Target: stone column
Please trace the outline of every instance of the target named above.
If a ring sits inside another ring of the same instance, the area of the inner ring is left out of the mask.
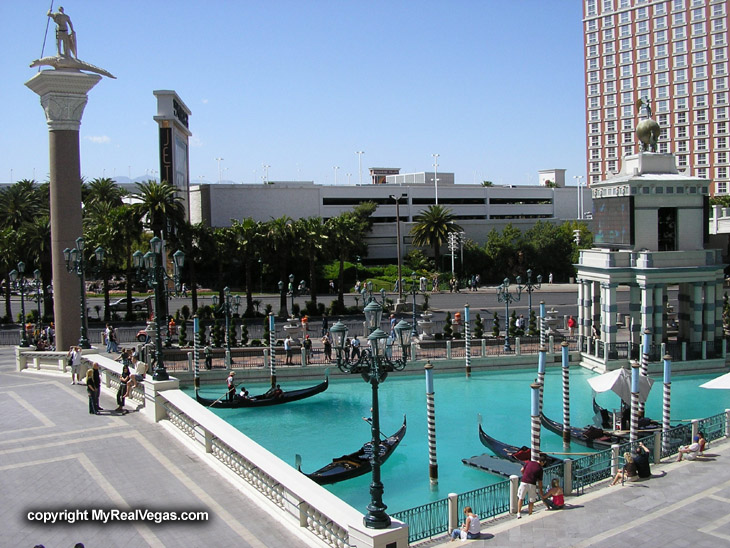
[[[602,340],[602,333],[603,327],[601,324],[601,308],[600,287],[599,282],[592,281],[590,286],[591,302],[591,329],[595,324],[599,329],[599,335]]]
[[[714,324],[715,340],[723,338],[723,322],[722,318],[724,302],[723,283],[722,276],[715,283],[715,319]]]
[[[603,299],[602,308],[604,317],[602,322],[605,342],[613,346],[616,342],[617,336],[617,294],[617,284],[613,283],[602,283],[603,295]]]
[[[698,343],[702,341],[703,327],[703,291],[702,282],[693,283],[692,306],[691,330],[690,335],[690,342]]]
[[[664,285],[659,284],[654,287],[654,325],[652,329],[653,335],[653,341],[657,346],[662,344],[665,331],[664,313],[665,311],[663,295],[664,295]]]
[[[584,334],[583,324],[584,312],[584,280],[578,278],[578,293],[577,297],[578,301],[578,312],[576,320],[577,326],[577,332],[578,340],[581,341]]]
[[[640,285],[641,293],[641,323],[642,331],[646,329],[653,329],[653,314],[654,310],[653,303],[653,285],[646,284]]]
[[[101,79],[100,75],[64,70],[43,70],[24,84],[38,94],[46,116],[49,132],[51,248],[56,346],[60,351],[78,343],[81,324],[80,313],[80,285],[77,275],[67,272],[63,252],[64,248],[75,248],[75,239],[82,235],[81,214],[81,186],[79,140],[79,130],[84,109],[88,99],[87,94]]]
[[[636,345],[640,344],[641,334],[641,317],[640,290],[637,285],[631,284],[629,292],[629,301],[630,321],[627,327],[630,331],[630,342],[632,345]]]
[[[715,337],[715,309],[716,303],[715,288],[715,284],[709,281],[705,286],[705,300],[704,315],[703,340],[707,341],[709,346],[714,343]]]

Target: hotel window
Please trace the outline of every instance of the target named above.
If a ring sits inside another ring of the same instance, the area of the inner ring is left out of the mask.
[[[687,136],[687,127],[685,126],[681,126],[676,128],[676,138],[680,139],[682,138],[686,138]]]
[[[587,36],[587,44],[597,44],[598,42],[598,36],[596,32],[592,32],[594,33],[589,33]]]
[[[613,11],[613,0],[603,0],[603,12],[608,12]]]
[[[650,55],[649,56],[650,51],[647,47],[642,49],[637,50],[637,60],[641,61],[645,61],[649,59]]]
[[[643,34],[647,33],[649,29],[648,25],[648,21],[638,21],[636,25],[636,32],[639,33],[643,33]],[[648,36],[646,36],[646,42],[648,45]]]
[[[698,66],[693,69],[693,75],[694,79],[699,79],[706,78],[707,76],[707,66]]]
[[[683,84],[679,84],[675,85],[675,95],[680,96],[687,95],[688,93],[688,84],[684,83]]]
[[[632,52],[628,51],[626,52],[622,52],[620,55],[620,63],[623,65],[627,65],[631,63],[632,63]]]
[[[613,40],[615,36],[614,33],[614,29],[612,28],[608,28],[610,29],[605,29],[603,32],[603,39],[604,41]]]
[[[666,143],[659,143],[658,146],[658,152],[661,153],[665,154],[669,152],[668,144]]]
[[[639,19],[647,19],[649,15],[647,7],[641,7],[636,10],[638,20]]]
[[[716,90],[722,90],[727,89],[727,78],[715,78],[713,82],[713,88]]]
[[[713,34],[712,37],[712,46],[714,47],[719,46],[726,45],[726,37],[725,33],[720,33],[718,34]]]
[[[667,61],[666,57],[662,59],[657,59],[655,62],[656,70],[659,71],[666,71],[668,67]],[[668,74],[669,73],[664,73],[665,78]]]
[[[700,154],[696,154],[696,161],[698,165],[707,165],[707,154],[703,153],[698,153]]]
[[[633,105],[622,106],[622,118],[633,118],[633,109],[634,109]]]
[[[688,66],[687,65],[687,56],[685,55],[678,55],[674,57],[674,67],[679,68]]]
[[[609,161],[608,162],[608,168],[607,166],[608,171],[612,173],[616,173],[618,171],[617,168],[617,161],[615,160],[611,160]]]
[[[727,117],[727,107],[720,107],[715,109],[715,119],[726,119]]]
[[[588,16],[593,16],[597,15],[597,9],[596,0],[587,0],[586,7],[586,12]]]
[[[688,142],[686,141],[678,141],[676,144],[678,153],[679,152],[687,152],[688,146]]]
[[[589,112],[589,121],[593,122],[598,121],[600,121],[600,111],[598,110],[594,110]]]
[[[624,104],[633,104],[633,93],[631,92],[622,92],[621,95],[621,103]]]
[[[590,150],[590,160],[600,160],[601,158],[600,149]]]
[[[591,123],[590,126],[590,133],[593,134],[599,134],[600,132],[600,124],[596,123]]]
[[[592,162],[591,165],[591,172],[595,173],[600,172],[600,163],[598,162]]]
[[[638,80],[638,87],[641,88],[649,88],[650,86],[650,77],[648,76],[640,76]]]
[[[679,69],[674,72],[674,81],[677,82],[686,82],[687,80],[687,69]]]
[[[637,73],[640,74],[645,74],[649,73],[650,69],[650,63],[648,62],[639,62],[637,66]]]
[[[656,95],[657,99],[665,99],[669,97],[669,87],[667,86],[659,86],[656,91]]]
[[[692,36],[696,36],[703,35],[706,33],[705,28],[705,23],[696,23],[692,24]]]
[[[603,57],[603,63],[604,67],[614,67],[615,65],[615,57],[612,55],[608,56]]]
[[[655,57],[666,57],[668,54],[668,46],[665,44],[661,45],[656,46],[655,51]]]
[[[633,130],[633,121],[631,120],[623,120],[622,123],[622,130]]]
[[[717,63],[713,65],[713,74],[716,76],[724,75],[727,74],[727,64],[725,63]]]
[[[593,97],[589,98],[589,109],[601,108],[600,107],[600,97]]]
[[[707,168],[698,168],[697,171],[697,177],[702,178],[707,178]]]
[[[705,37],[698,37],[700,38],[696,38],[692,39],[692,45],[693,51],[705,49],[706,47],[706,41]]]
[[[723,18],[719,19],[714,19],[712,22],[712,30],[713,32],[722,31],[726,29],[726,20]]]
[[[622,65],[620,71],[621,69],[621,78],[625,78],[633,76],[633,65]],[[623,85],[622,88],[623,90]]]
[[[725,122],[717,122],[715,125],[715,133],[719,134],[723,134],[727,132],[727,123]]]
[[[606,122],[606,131],[610,133],[611,133],[616,131],[616,122],[614,121],[608,121],[610,122]]]
[[[707,136],[707,128],[706,124],[700,124],[696,126],[696,135],[699,137],[703,137]]]
[[[685,24],[686,20],[684,11],[679,13],[677,13],[672,16],[673,24],[674,25],[680,25]]]
[[[616,117],[616,108],[614,107],[609,107],[611,108],[606,108],[605,111],[606,119],[615,119]]]
[[[687,167],[687,156],[685,155],[679,155],[681,156],[677,156],[677,163],[678,167]]]
[[[721,3],[717,3],[712,6],[712,16],[721,16],[725,14],[725,3],[723,2]]]
[[[685,8],[685,0],[673,0],[672,5],[672,10],[675,11],[683,11]]]
[[[728,96],[727,92],[723,92],[721,93],[716,93],[714,96],[715,100],[715,104],[727,104],[727,96]]]
[[[658,17],[654,19],[654,28],[657,29],[666,29],[667,27],[667,18],[665,17]]]
[[[609,68],[604,70],[604,77],[606,80],[615,79],[616,75],[616,73],[615,68]]]
[[[598,82],[599,80],[599,74],[596,70],[596,72],[589,72],[588,77],[588,81],[589,83]]]
[[[621,82],[621,89],[624,90],[629,90],[633,89],[633,83],[632,79],[626,78],[628,79],[623,79]]]
[[[636,43],[637,47],[648,47],[649,45],[649,38],[648,34],[641,34],[636,37]],[[647,51],[647,56],[648,54],[648,49]]]
[[[655,33],[655,43],[662,43],[667,41],[667,32],[666,30],[662,30]]]
[[[633,143],[633,132],[624,132],[622,138],[622,142],[625,144],[629,143]]]
[[[597,31],[598,27],[598,25],[597,20],[593,19],[589,20],[586,24],[586,31],[589,32],[593,31]]]
[[[693,65],[695,65],[706,64],[707,60],[706,53],[705,51],[700,51],[702,52],[697,52],[693,54]]]
[[[705,110],[700,110],[695,112],[695,122],[706,122],[707,120],[707,111]]]
[[[727,194],[727,182],[716,182],[716,194]],[[718,174],[717,178],[727,178],[727,168],[721,167],[723,168],[717,168],[717,172]],[[719,175],[722,171],[725,175]]]
[[[593,147],[601,147],[600,136],[592,136],[590,139],[590,146]]]
[[[619,0],[619,8],[627,8],[631,7],[631,0]]]
[[[598,84],[590,84],[589,87],[588,92],[590,96],[594,96],[599,94],[599,89]]]
[[[607,95],[605,98],[605,102],[604,106],[615,106],[616,104],[616,95]]]
[[[606,141],[606,145],[609,146],[615,146],[616,144],[616,136],[615,134],[611,134],[607,136]]]
[[[632,48],[632,40],[629,38],[625,38],[620,40],[620,50],[624,51],[625,50],[631,50]]]
[[[590,57],[594,57],[598,55],[598,47],[595,45],[589,45],[587,49],[587,55]]]
[[[654,14],[655,16],[660,15],[665,15],[666,13],[666,5],[663,3],[658,3],[660,4],[655,4],[654,9]]]
[[[603,44],[603,53],[606,54],[611,54],[615,53],[615,46],[614,42],[607,42]]]
[[[715,48],[717,49],[713,49],[713,61],[717,61],[726,60],[727,58],[727,49],[725,48]]]
[[[702,20],[704,19],[704,10],[702,9],[693,9],[691,15],[692,15],[692,19],[693,21]]]
[[[588,60],[588,70],[597,70],[598,68],[598,59],[594,58]]]
[[[679,112],[681,113],[677,113],[675,117],[677,125],[678,124],[685,124],[687,121],[687,113],[685,112]]]
[[[659,115],[657,118],[659,125],[665,128],[668,127],[669,123],[669,116],[666,114],[662,114],[664,115]],[[666,133],[663,135],[666,136]]]
[[[727,163],[727,152],[718,152],[717,154],[716,152],[717,163],[718,163],[722,164]]]
[[[686,53],[687,51],[686,47],[686,43],[685,39],[677,42],[676,41],[673,45],[673,53],[675,54],[682,53]]]
[[[706,80],[702,80],[700,81],[695,81],[693,85],[695,94],[700,93],[706,93],[707,91],[707,82]]]
[[[626,11],[619,14],[619,25],[624,25],[621,29],[621,33],[625,32],[623,28],[628,28],[628,24],[632,23],[631,22],[631,13],[630,11]]]
[[[679,98],[675,99],[675,108],[678,110],[683,110],[688,108],[688,101],[686,97],[684,98]]]
[[[656,102],[656,112],[659,113],[665,113],[669,111],[669,101],[665,100],[661,100]]]
[[[673,29],[673,39],[676,40],[682,40],[686,38],[686,29],[684,26],[680,26]]]
[[[604,93],[611,94],[616,92],[615,86],[616,87],[615,81],[609,81],[611,82],[606,82],[604,85]]]
[[[610,15],[612,16],[607,16],[603,17],[603,28],[606,28],[614,26],[614,16]]]
[[[697,139],[696,142],[696,150],[699,151],[706,151],[707,149],[707,140],[705,139]],[[706,163],[706,155],[698,155],[698,159],[700,156],[704,157],[704,161],[701,161],[701,163]]]
[[[631,155],[633,152],[633,146],[625,146],[624,149],[624,155]]]
[[[631,25],[624,25],[619,27],[619,36],[622,37],[628,37],[632,36]]]

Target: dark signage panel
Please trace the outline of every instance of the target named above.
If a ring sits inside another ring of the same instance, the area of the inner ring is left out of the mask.
[[[173,185],[175,182],[173,167],[173,149],[172,128],[159,128],[159,137],[160,169],[160,181],[166,181]]]
[[[634,246],[634,208],[633,197],[628,196],[624,197],[597,198],[593,200],[594,245],[598,247],[621,248],[628,248]]]

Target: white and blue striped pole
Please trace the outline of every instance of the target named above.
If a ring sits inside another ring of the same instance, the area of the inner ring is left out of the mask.
[[[276,370],[275,347],[276,340],[275,325],[275,317],[272,311],[268,317],[269,325],[269,339],[270,361],[270,367],[271,387],[275,389],[276,383]]]
[[[198,390],[200,386],[199,365],[199,348],[200,340],[199,323],[199,319],[197,315],[193,315],[193,323],[194,335],[193,339],[194,345],[194,387]]]
[[[464,312],[464,325],[465,347],[465,360],[466,378],[470,377],[471,373],[471,349],[470,320],[470,316],[469,305],[465,303]]]
[[[545,302],[540,300],[539,313],[540,316],[539,321],[539,342],[541,347],[546,346],[546,327],[545,323],[546,311]]]
[[[639,398],[639,381],[640,375],[639,364],[633,361],[631,365],[631,411],[630,434],[630,441],[633,443],[637,441],[638,437]]]
[[[570,446],[570,412],[569,389],[569,345],[566,340],[561,343],[562,361],[563,400],[563,445]]]
[[[540,452],[540,439],[541,427],[539,411],[539,396],[541,389],[541,385],[537,383],[533,383],[531,386],[531,461],[538,461]]]
[[[671,427],[670,424],[670,409],[671,387],[671,356],[667,354],[663,357],[664,373],[663,384],[664,382],[663,399],[662,430],[663,431],[662,442],[662,452],[668,452],[670,448],[670,443],[669,432]]]
[[[545,374],[546,364],[546,352],[547,350],[545,346],[541,346],[539,349],[538,358],[538,369],[537,382],[540,386],[539,399],[539,403],[538,414],[542,412],[543,408],[543,391]]]
[[[429,475],[430,483],[433,485],[438,483],[438,467],[436,453],[435,409],[434,396],[433,367],[429,360],[424,367],[426,380],[427,417],[428,438],[429,460]]]
[[[641,363],[640,374],[644,376],[648,376],[648,370],[649,356],[651,341],[651,330],[647,328],[643,333],[642,346],[643,346],[642,350]],[[645,408],[645,402],[639,401],[639,413],[642,414]]]

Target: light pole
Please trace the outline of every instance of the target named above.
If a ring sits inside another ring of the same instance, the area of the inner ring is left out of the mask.
[[[226,367],[231,368],[230,324],[232,314],[237,314],[239,310],[241,301],[240,295],[232,295],[229,287],[225,287],[223,291],[224,296],[220,304],[219,310],[223,311],[225,315],[225,336],[226,358]],[[218,295],[213,295],[213,303],[214,307],[218,307],[219,301]]]
[[[370,331],[368,338],[369,347],[364,349],[359,359],[352,361],[345,349],[348,328],[339,320],[330,330],[337,356],[337,366],[343,372],[361,375],[363,379],[371,385],[372,393],[372,415],[371,428],[373,449],[370,455],[372,478],[370,489],[371,501],[367,507],[368,511],[363,520],[365,527],[376,529],[384,529],[390,526],[391,519],[386,512],[387,508],[382,499],[384,489],[381,480],[380,433],[378,392],[379,384],[385,381],[389,372],[403,370],[407,365],[410,325],[402,320],[395,327],[396,335],[401,348],[401,357],[395,360],[391,359],[386,351],[386,340],[388,335],[379,328],[383,310],[377,302],[371,301],[364,309],[367,324]]]
[[[264,179],[265,184],[268,184],[269,181],[268,176],[268,169],[272,166],[265,164],[262,165],[262,166],[265,172]]]
[[[431,155],[434,159],[434,163],[433,166],[435,169],[434,175],[435,191],[435,204],[438,205],[438,178],[437,174],[438,166],[438,158],[441,154],[435,153]]]
[[[290,273],[289,278],[289,286],[291,298],[291,311],[293,317],[294,305],[294,301],[295,291],[294,280],[295,278],[293,273]]]
[[[528,322],[531,317],[532,310],[531,299],[531,295],[534,290],[538,290],[541,288],[542,276],[540,275],[537,276],[537,283],[532,283],[532,276],[533,272],[531,268],[526,271],[527,277],[527,281],[522,287],[528,294]],[[520,283],[518,280],[518,284]]]
[[[397,258],[398,294],[399,292],[398,302],[402,302],[403,297],[402,278],[402,264],[401,239],[399,205],[400,200],[405,198],[407,201],[407,194],[403,193],[400,196],[396,195],[390,195],[389,198],[395,201],[396,207],[396,214]]]
[[[504,352],[511,352],[511,349],[509,341],[509,306],[510,302],[520,301],[522,288],[521,283],[521,276],[516,276],[517,287],[516,291],[511,293],[509,290],[510,283],[508,278],[505,278],[502,283],[497,289],[498,302],[505,302],[505,339]]]
[[[416,272],[411,272],[411,281],[412,309],[412,330],[411,335],[414,340],[418,337],[416,317],[416,294],[418,293],[417,288],[417,276]]]
[[[362,185],[362,156],[364,153],[364,151],[357,151],[356,154],[358,154],[359,160],[359,184]]]
[[[9,274],[11,282],[19,288],[21,299],[21,336],[20,347],[24,348],[29,346],[26,330],[24,299],[26,284],[27,283],[24,276],[25,265],[22,261],[17,264],[17,270],[13,269]]]
[[[338,183],[338,174],[339,166],[333,166],[335,178],[334,181],[336,186]]]
[[[376,298],[373,295],[373,281],[368,281],[362,288],[361,293],[363,300],[363,304],[364,306],[372,302],[377,302]],[[386,290],[383,288],[380,289],[381,301],[380,305],[383,306],[385,305],[386,294]]]
[[[85,267],[84,250],[85,244],[83,236],[76,239],[76,247],[72,249],[66,248],[63,252],[66,263],[67,272],[74,273],[79,277],[80,285],[80,295],[81,323],[79,345],[82,349],[87,349],[91,348],[88,338],[85,285]],[[96,259],[99,265],[102,263],[105,252],[103,248],[99,247],[95,250]]]
[[[576,180],[577,188],[577,200],[578,214],[577,219],[581,221],[583,216],[582,211],[583,208],[582,203],[582,197],[581,186],[584,176],[580,175],[572,176]]]
[[[150,240],[150,250],[143,255],[140,250],[133,254],[134,262],[140,277],[150,287],[154,289],[155,301],[155,321],[156,325],[155,336],[155,350],[156,360],[153,380],[160,381],[170,379],[164,364],[161,332],[164,326],[165,294],[166,275],[164,267],[162,251],[162,240],[156,236]],[[174,255],[175,271],[175,279],[177,283],[179,272],[183,265],[185,254],[181,251],[176,251]]]
[[[214,159],[217,161],[218,167],[218,182],[220,185],[222,177],[221,166],[221,162],[225,159],[221,157],[218,157]]]
[[[43,330],[42,327],[42,321],[41,302],[43,298],[43,287],[41,279],[41,272],[39,269],[35,269],[33,273],[34,280],[33,284],[36,291],[37,310],[38,318],[38,337],[40,338]]]

